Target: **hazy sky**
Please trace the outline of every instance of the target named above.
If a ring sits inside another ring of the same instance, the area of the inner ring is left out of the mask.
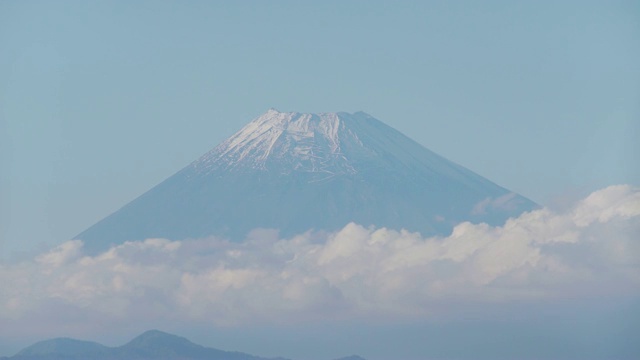
[[[577,1],[226,1],[0,1],[0,259],[32,256],[67,240],[185,166],[269,108],[299,112],[365,111],[447,158],[537,202],[554,207],[571,204],[598,189],[615,184],[640,185],[640,6],[638,1]]]

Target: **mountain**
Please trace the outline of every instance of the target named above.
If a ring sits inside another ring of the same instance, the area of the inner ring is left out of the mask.
[[[193,343],[185,338],[155,330],[150,330],[140,335],[121,347],[108,347],[97,343],[66,338],[60,338],[39,342],[24,349],[12,357],[0,357],[0,360],[82,360],[86,359],[99,360],[288,360],[283,358],[263,358],[239,352],[230,352],[201,346]],[[355,355],[343,358],[343,360],[365,360]]]
[[[238,352],[229,352],[201,346],[193,343],[185,338],[173,335],[156,330],[151,330],[142,334],[126,344],[113,350],[114,359],[204,359],[247,360],[261,360],[262,358]]]
[[[111,360],[217,360],[268,360],[268,359],[238,352],[231,352],[205,347],[195,344],[184,338],[155,330],[151,330],[142,334],[123,346],[117,347],[107,347],[97,343],[64,338],[42,341],[26,348],[14,356],[0,359],[5,360],[78,360],[82,359]],[[280,358],[270,360],[286,360]]]
[[[537,206],[533,202],[502,187],[436,154],[394,129],[363,112],[307,114],[270,109],[203,156],[136,199],[75,237],[84,240],[87,251],[96,252],[125,241],[159,237],[177,240],[218,235],[240,242],[253,228],[277,228],[282,236],[290,236],[310,229],[331,231],[339,229],[351,222],[420,232],[424,235],[447,234],[455,224],[465,220],[496,224]]]

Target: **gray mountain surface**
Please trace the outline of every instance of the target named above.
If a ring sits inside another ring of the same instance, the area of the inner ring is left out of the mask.
[[[89,252],[97,252],[124,241],[158,237],[176,240],[214,236],[223,236],[241,242],[250,230],[258,228],[278,229],[282,237],[313,230],[337,231],[350,222],[420,232],[424,235],[448,234],[454,225],[462,221],[485,222],[499,225],[508,218],[537,207],[535,203],[496,184],[436,154],[394,129],[363,112],[306,114],[270,109],[203,156],[139,197],[78,235]]]

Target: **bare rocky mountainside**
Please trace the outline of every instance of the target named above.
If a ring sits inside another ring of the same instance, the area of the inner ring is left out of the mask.
[[[419,232],[425,235],[446,234],[460,221],[486,222],[495,225],[537,206],[533,202],[498,185],[438,155],[366,113],[331,113],[309,114],[279,111],[271,109],[248,124],[234,135],[174,175],[78,235],[89,251],[97,252],[125,241],[159,237],[175,240],[213,236],[227,237],[234,241],[242,241],[250,230],[258,228],[278,229],[281,236],[289,236],[311,230],[336,231],[350,222]]]

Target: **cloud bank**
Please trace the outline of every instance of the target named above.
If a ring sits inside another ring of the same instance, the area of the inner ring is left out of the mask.
[[[15,324],[27,319],[53,323],[57,321],[84,323],[93,318],[129,322],[159,319],[201,322],[219,325],[306,322],[331,319],[376,318],[385,319],[427,319],[469,304],[497,304],[521,301],[552,301],[566,298],[603,296],[640,297],[640,190],[626,185],[609,187],[593,193],[566,211],[556,212],[546,208],[525,213],[497,227],[480,224],[460,223],[449,236],[426,238],[417,233],[349,224],[336,233],[325,234],[312,231],[282,240],[274,231],[256,230],[241,244],[214,238],[178,241],[158,239],[124,243],[96,256],[84,256],[80,240],[69,241],[27,262],[0,265],[0,321]]]

